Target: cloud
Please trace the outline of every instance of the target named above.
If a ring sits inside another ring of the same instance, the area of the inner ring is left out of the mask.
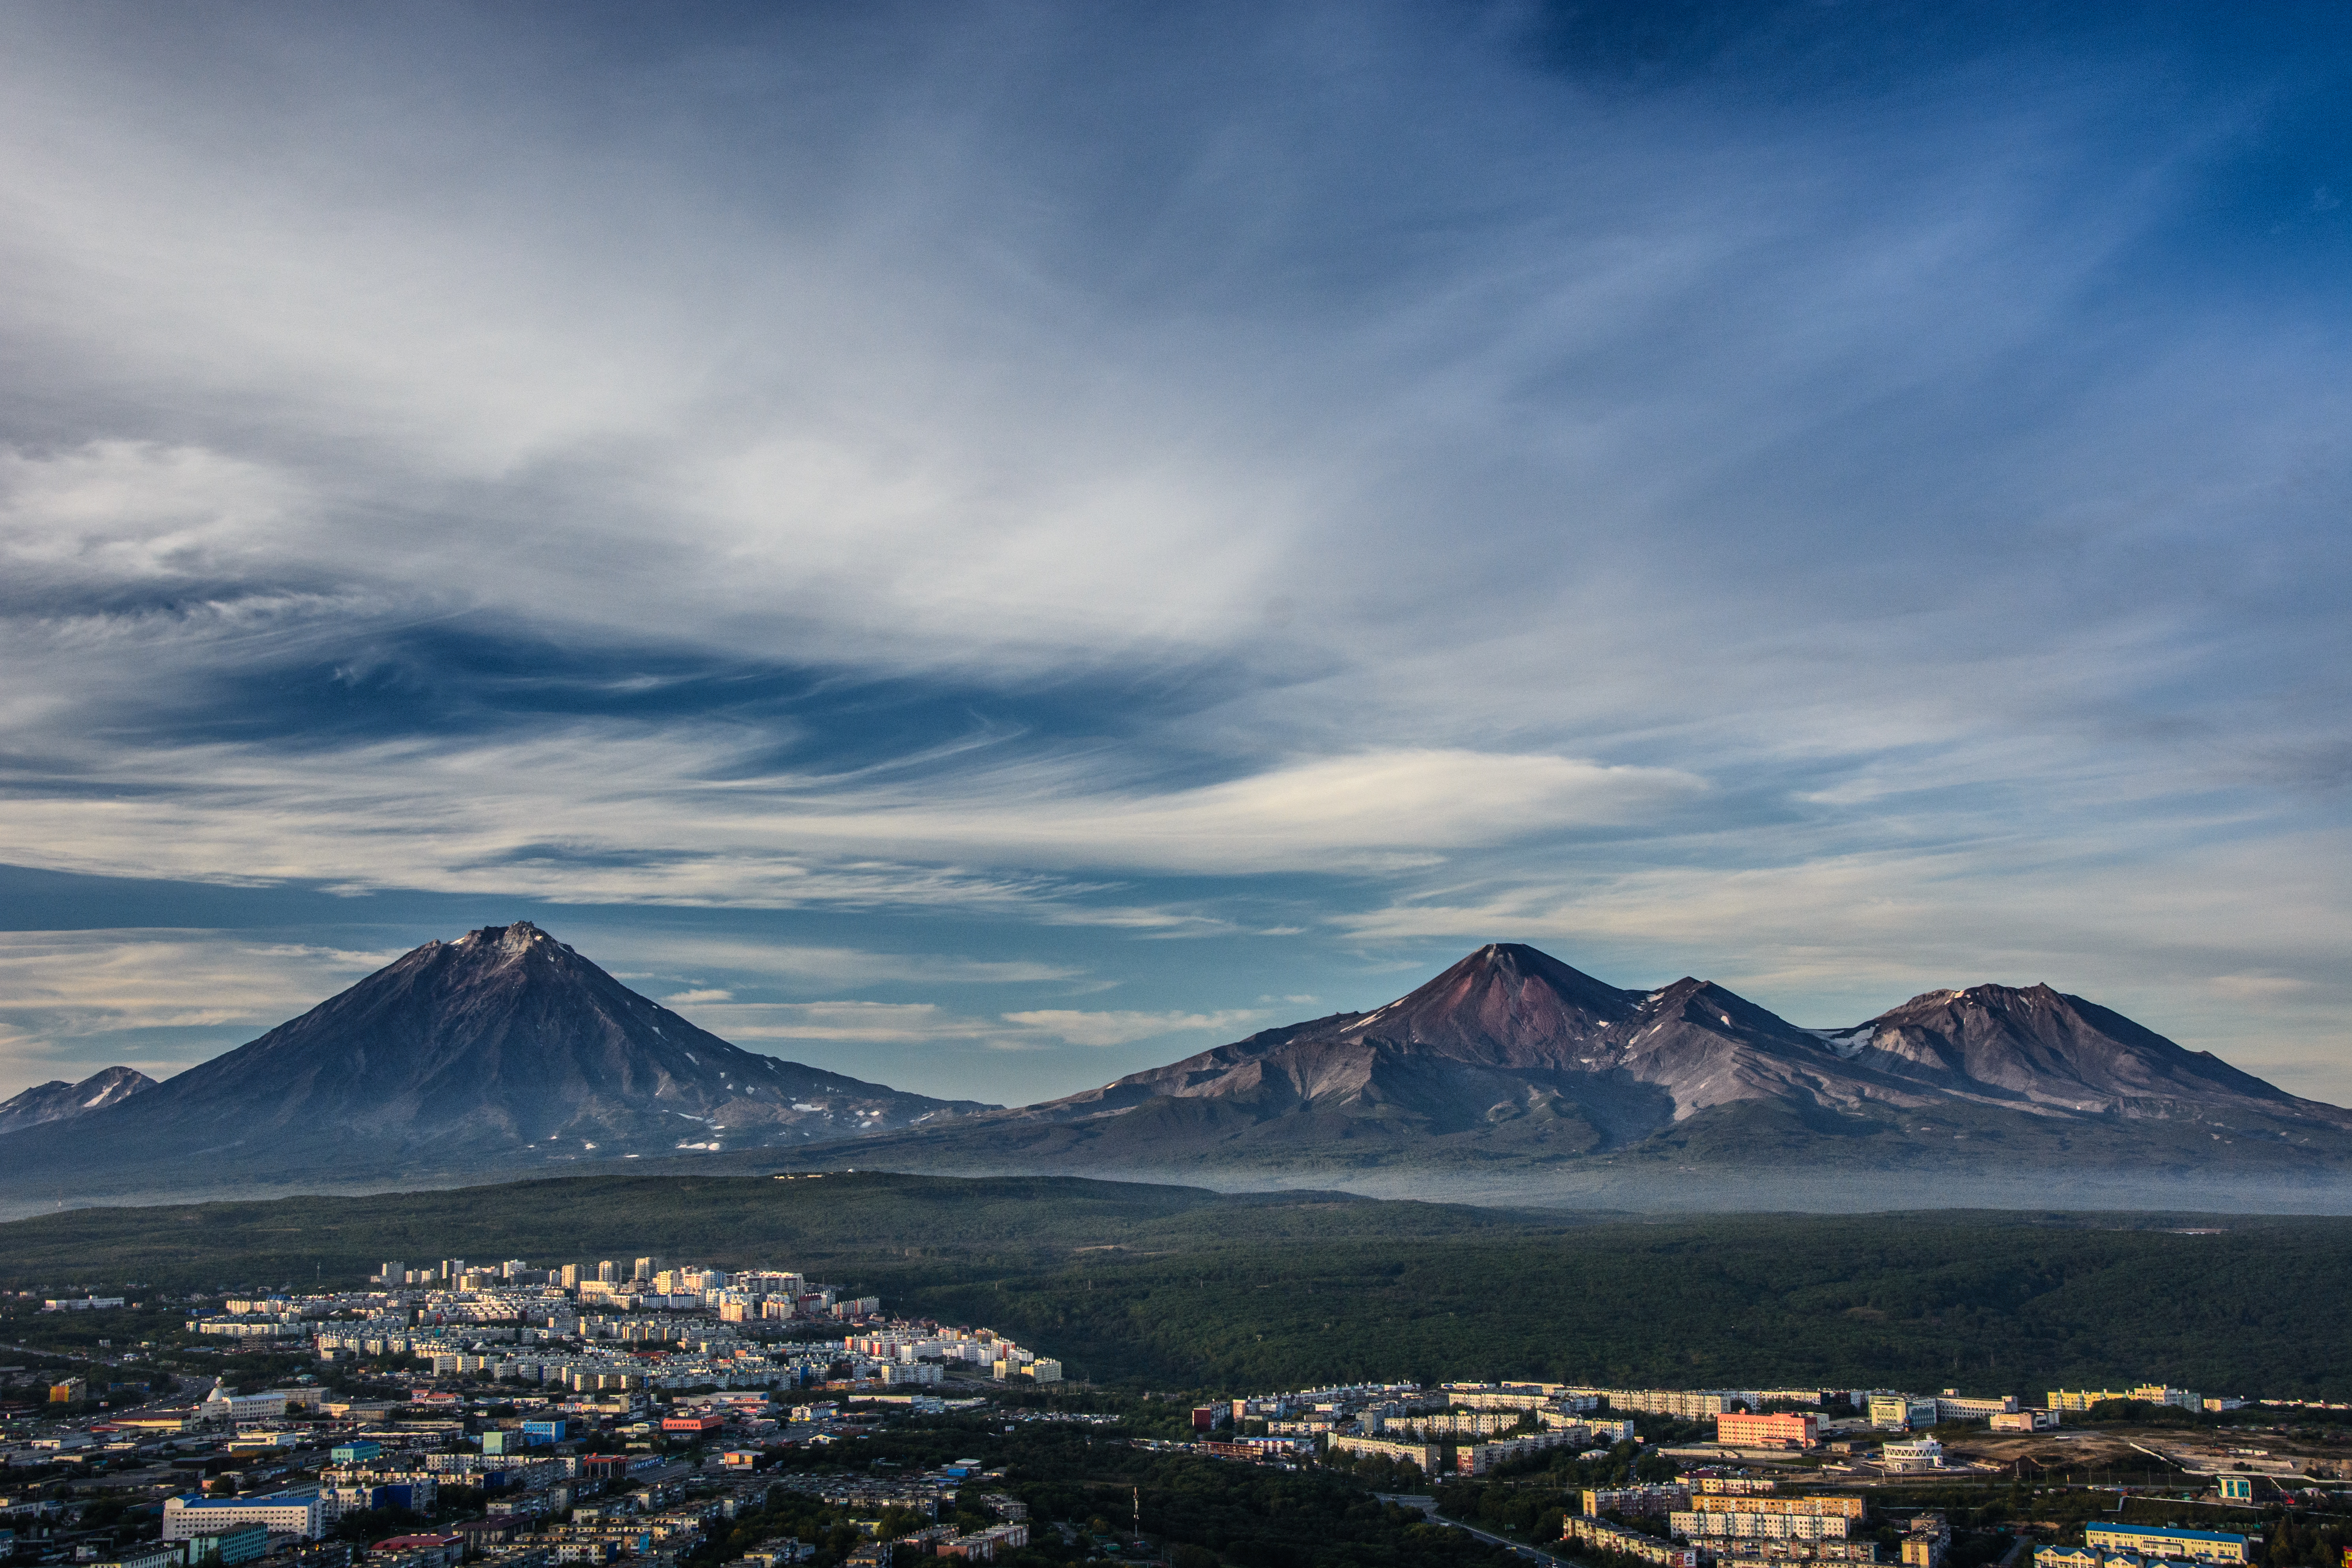
[[[1830,7],[1699,23],[1666,60],[1625,39],[1626,20],[1396,12],[1160,13],[1041,26],[985,8],[915,28],[895,12],[713,17],[647,42],[593,18],[559,38],[488,11],[407,25],[29,10],[0,17],[0,858],[56,872],[297,897],[311,887],[712,913],[698,934],[632,952],[682,994],[1014,987],[1048,1010],[1082,982],[1201,1017],[1259,994],[1339,994],[1444,942],[1532,933],[1644,968],[1716,963],[1823,1010],[1945,973],[2048,963],[2192,1012],[2200,1037],[2316,1066],[2341,1036],[2316,959],[2352,931],[2310,868],[2341,863],[2347,699],[2344,283],[2244,214],[2301,205],[2338,46],[2253,25],[2220,51],[2194,27],[1882,26]],[[109,1012],[113,979],[67,950],[27,963],[45,1041],[102,1026],[229,1030],[243,994],[189,972]],[[747,1025],[1002,1044],[1049,1037],[961,999],[929,1016],[745,1014]],[[1234,971],[1232,943],[1278,931],[1288,976]],[[758,953],[753,914],[844,921]]]
[[[1024,910],[1034,918],[1142,926],[1221,924],[1215,916],[1100,903],[1052,868],[1250,873],[1284,869],[1394,869],[1432,863],[1448,850],[1675,816],[1705,792],[1700,781],[1675,770],[1603,766],[1576,759],[1451,751],[1389,751],[1294,763],[1229,782],[1157,795],[1107,789],[1082,768],[1049,763],[912,784],[873,783],[853,791],[806,774],[745,777],[725,731],[577,722],[536,737],[450,744],[404,741],[308,754],[216,744],[155,751],[110,767],[119,784],[143,774],[156,795],[136,815],[79,793],[32,796],[0,828],[0,858],[59,869],[203,878],[234,865],[239,877],[299,878],[348,885],[529,893],[565,900],[763,906],[937,904]],[[429,820],[413,810],[420,797],[446,802]],[[172,779],[206,778],[209,788],[172,789]]]
[[[1265,1016],[1261,1009],[1234,1009],[1210,1013],[1090,1012],[1048,1009],[1003,1014],[1005,1021],[1082,1047],[1113,1047],[1179,1033],[1233,1030]]]
[[[1184,1033],[1234,1030],[1265,1016],[1261,1009],[1230,1009],[1206,1013],[1039,1009],[1007,1013],[992,1019],[961,1015],[935,1004],[897,1004],[854,1000],[805,1003],[678,1003],[700,1025],[736,1042],[834,1042],[869,1045],[968,1047],[1002,1050],[1037,1050],[1055,1043],[1088,1047],[1116,1047]]]
[[[52,453],[0,448],[0,558],[7,562],[21,607],[29,586],[54,593],[69,584],[211,584],[270,571],[270,558],[289,547],[289,524],[304,501],[298,486],[284,471],[199,447],[106,439]]]
[[[848,1000],[794,1004],[767,1003],[697,1004],[688,1008],[688,1016],[711,1031],[733,1041],[827,1041],[892,1044],[960,1042],[1002,1031],[954,1016],[935,1004],[890,1004]]]
[[[78,1079],[119,1060],[162,1078],[289,1018],[397,957],[397,953],[279,942],[225,931],[104,929],[71,931],[0,931],[0,1080],[23,1085],[54,1077]]]
[[[880,952],[856,948],[747,941],[725,933],[683,935],[625,928],[602,933],[615,953],[626,953],[628,963],[681,964],[804,984],[1030,984],[1082,980],[1087,972],[1082,966],[1040,960],[995,960],[932,953]]]
[[[733,998],[733,993],[725,989],[705,988],[683,991],[661,997],[665,1005],[675,1007],[702,1004],[730,1002]]]
[[[2232,1001],[2258,1003],[2281,998],[2291,998],[2314,988],[2310,980],[2288,976],[2252,974],[2224,974],[2211,977],[2206,983],[2212,991]]]

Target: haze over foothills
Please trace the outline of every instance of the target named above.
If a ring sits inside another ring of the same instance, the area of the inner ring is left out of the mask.
[[[123,1062],[160,1079],[258,1035],[427,940],[530,918],[715,1036],[910,1094],[1012,1105],[1074,1093],[1280,1023],[1380,1006],[1485,942],[1528,942],[1628,988],[1701,975],[1801,1026],[1850,1026],[1935,988],[2049,982],[2306,1098],[2349,1104],[2352,579],[2352,19],[2339,7],[1759,6],[525,8],[70,5],[0,13],[0,1095]]]

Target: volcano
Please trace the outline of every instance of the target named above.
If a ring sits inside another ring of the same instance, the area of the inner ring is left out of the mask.
[[[1316,1181],[1386,1192],[1443,1189],[1436,1176],[1476,1174],[1489,1195],[1581,1173],[1621,1195],[1630,1183],[1672,1180],[1908,1171],[1961,1185],[1973,1174],[2042,1184],[2042,1170],[2083,1176],[2259,1171],[2267,1179],[2336,1181],[2352,1169],[2352,1112],[2291,1095],[2206,1053],[2194,1053],[2112,1011],[2043,985],[1931,992],[1852,1028],[1802,1028],[1713,983],[1688,976],[1650,992],[1617,988],[1530,946],[1486,945],[1386,1006],[1283,1026],[1065,1099],[861,1142],[859,1160],[912,1169],[1114,1173],[1234,1184]]]
[[[739,1048],[635,992],[534,924],[518,921],[428,943],[263,1037],[116,1103],[0,1137],[0,1192],[58,1189],[77,1195],[147,1189],[189,1191],[421,1180],[554,1169],[625,1157],[678,1157],[751,1145],[834,1141],[991,1109],[912,1094]]]

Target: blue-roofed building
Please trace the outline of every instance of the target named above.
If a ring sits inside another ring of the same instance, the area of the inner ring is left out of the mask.
[[[2144,1557],[2219,1563],[2243,1563],[2251,1561],[2250,1538],[2233,1533],[2116,1523],[2094,1522],[2085,1529],[2085,1545],[2094,1551],[2135,1553]]]

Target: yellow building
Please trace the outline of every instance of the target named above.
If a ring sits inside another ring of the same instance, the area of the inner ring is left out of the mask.
[[[2135,1553],[2146,1557],[2217,1563],[2244,1563],[2251,1560],[2249,1538],[2240,1534],[2115,1523],[2093,1522],[2085,1530],[2085,1545],[2093,1551]]]

